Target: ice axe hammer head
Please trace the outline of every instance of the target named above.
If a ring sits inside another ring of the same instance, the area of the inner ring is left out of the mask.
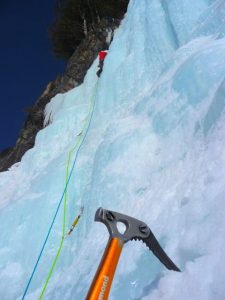
[[[95,217],[95,221],[101,222],[105,224],[109,232],[110,236],[110,238],[118,238],[125,243],[131,240],[138,239],[140,240],[145,238],[150,235],[150,230],[148,226],[143,222],[131,217],[117,212],[106,210],[100,207],[96,212]],[[119,222],[125,225],[126,229],[123,234],[119,232],[118,226]]]
[[[148,225],[141,221],[126,215],[116,212],[107,210],[100,207],[96,212],[95,217],[95,221],[101,222],[105,224],[108,229],[110,237],[106,249],[99,266],[94,279],[88,293],[86,300],[104,300],[108,299],[110,288],[119,258],[124,244],[131,240],[140,240],[144,242],[147,246],[160,261],[164,266],[170,270],[176,271],[180,272],[179,268],[174,264],[164,251],[148,226]],[[123,223],[126,228],[123,234],[118,230],[118,223]]]
[[[134,218],[117,212],[106,210],[100,207],[96,212],[95,221],[101,222],[105,224],[108,229],[110,235],[110,239],[117,238],[125,243],[131,240],[140,240],[146,244],[146,245],[153,253],[169,270],[180,271],[178,267],[174,264],[164,251],[153,234],[148,225],[141,221]],[[117,223],[122,222],[127,228],[123,234],[118,230]]]

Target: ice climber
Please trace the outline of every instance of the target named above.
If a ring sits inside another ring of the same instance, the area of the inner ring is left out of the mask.
[[[101,74],[103,69],[104,61],[104,60],[108,53],[108,50],[102,50],[104,51],[100,51],[99,54],[99,63],[98,68],[99,68],[96,74],[98,75],[96,76],[100,77]]]

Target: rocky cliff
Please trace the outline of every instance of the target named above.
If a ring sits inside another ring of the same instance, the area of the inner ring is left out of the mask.
[[[87,71],[97,56],[99,51],[107,47],[107,39],[109,31],[113,32],[119,25],[120,21],[117,19],[110,19],[106,18],[101,20],[97,26],[89,31],[87,35],[80,45],[77,48],[69,60],[64,74],[59,76],[53,81],[49,83],[44,91],[33,106],[27,109],[28,114],[25,122],[20,132],[19,137],[14,147],[6,149],[0,153],[0,172],[5,171],[15,163],[20,161],[26,151],[34,146],[36,134],[43,128],[44,114],[44,110],[47,103],[58,93],[64,93],[73,88],[81,84],[83,81]]]

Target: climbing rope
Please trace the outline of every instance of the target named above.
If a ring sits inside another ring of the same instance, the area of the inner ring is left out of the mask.
[[[49,282],[51,278],[55,267],[62,249],[63,244],[66,236],[65,237],[66,219],[66,202],[65,200],[64,205],[63,221],[62,234],[62,238],[57,251],[54,259],[48,274],[42,290],[40,295],[38,299],[39,300],[43,299],[43,297],[44,293],[47,288]],[[81,213],[76,217],[70,230],[68,233],[68,235],[70,235],[74,229],[78,222],[83,212],[81,208]],[[66,193],[65,196],[66,198]]]
[[[48,274],[43,288],[39,297],[38,300],[41,300],[47,287],[49,282],[52,275],[57,262],[63,246],[65,238],[66,222],[66,217],[67,199],[67,189],[64,196],[63,219],[62,228],[62,237],[58,248],[55,256]],[[78,139],[75,145],[69,152],[67,164],[66,173],[66,183],[68,180],[70,163],[71,161],[71,157],[73,153],[79,145],[81,142],[81,136],[83,135],[78,135],[79,138]]]
[[[64,190],[60,199],[54,215],[48,231],[40,252],[32,272],[30,277],[28,281],[21,300],[24,300],[32,280],[37,268],[42,255],[49,237],[60,207],[64,198],[63,222],[62,229],[62,238],[55,257],[41,293],[39,299],[42,299],[44,293],[47,287],[49,281],[51,277],[59,256],[61,252],[65,237],[66,221],[66,214],[67,194],[67,190],[77,159],[79,153],[82,145],[88,133],[93,116],[95,104],[95,100],[98,86],[98,81],[96,82],[94,91],[88,115],[85,121],[84,127],[80,134],[78,134],[78,139],[74,147],[70,150],[68,158],[66,173],[66,181]],[[74,159],[72,167],[70,171],[69,170],[71,159],[72,153],[77,149]]]

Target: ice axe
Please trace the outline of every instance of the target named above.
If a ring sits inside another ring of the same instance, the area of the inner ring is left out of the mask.
[[[160,245],[150,229],[145,223],[141,221],[126,215],[116,212],[107,210],[100,207],[96,212],[95,217],[95,221],[101,222],[105,224],[108,229],[110,235],[109,240],[107,245],[103,256],[89,290],[85,300],[104,300],[108,299],[109,294],[114,275],[119,259],[123,246],[127,242],[131,240],[140,240],[144,242],[147,246],[160,261],[167,269],[180,272],[179,268],[174,264],[164,251]],[[125,232],[121,234],[118,228],[118,223],[123,223],[126,227]]]

